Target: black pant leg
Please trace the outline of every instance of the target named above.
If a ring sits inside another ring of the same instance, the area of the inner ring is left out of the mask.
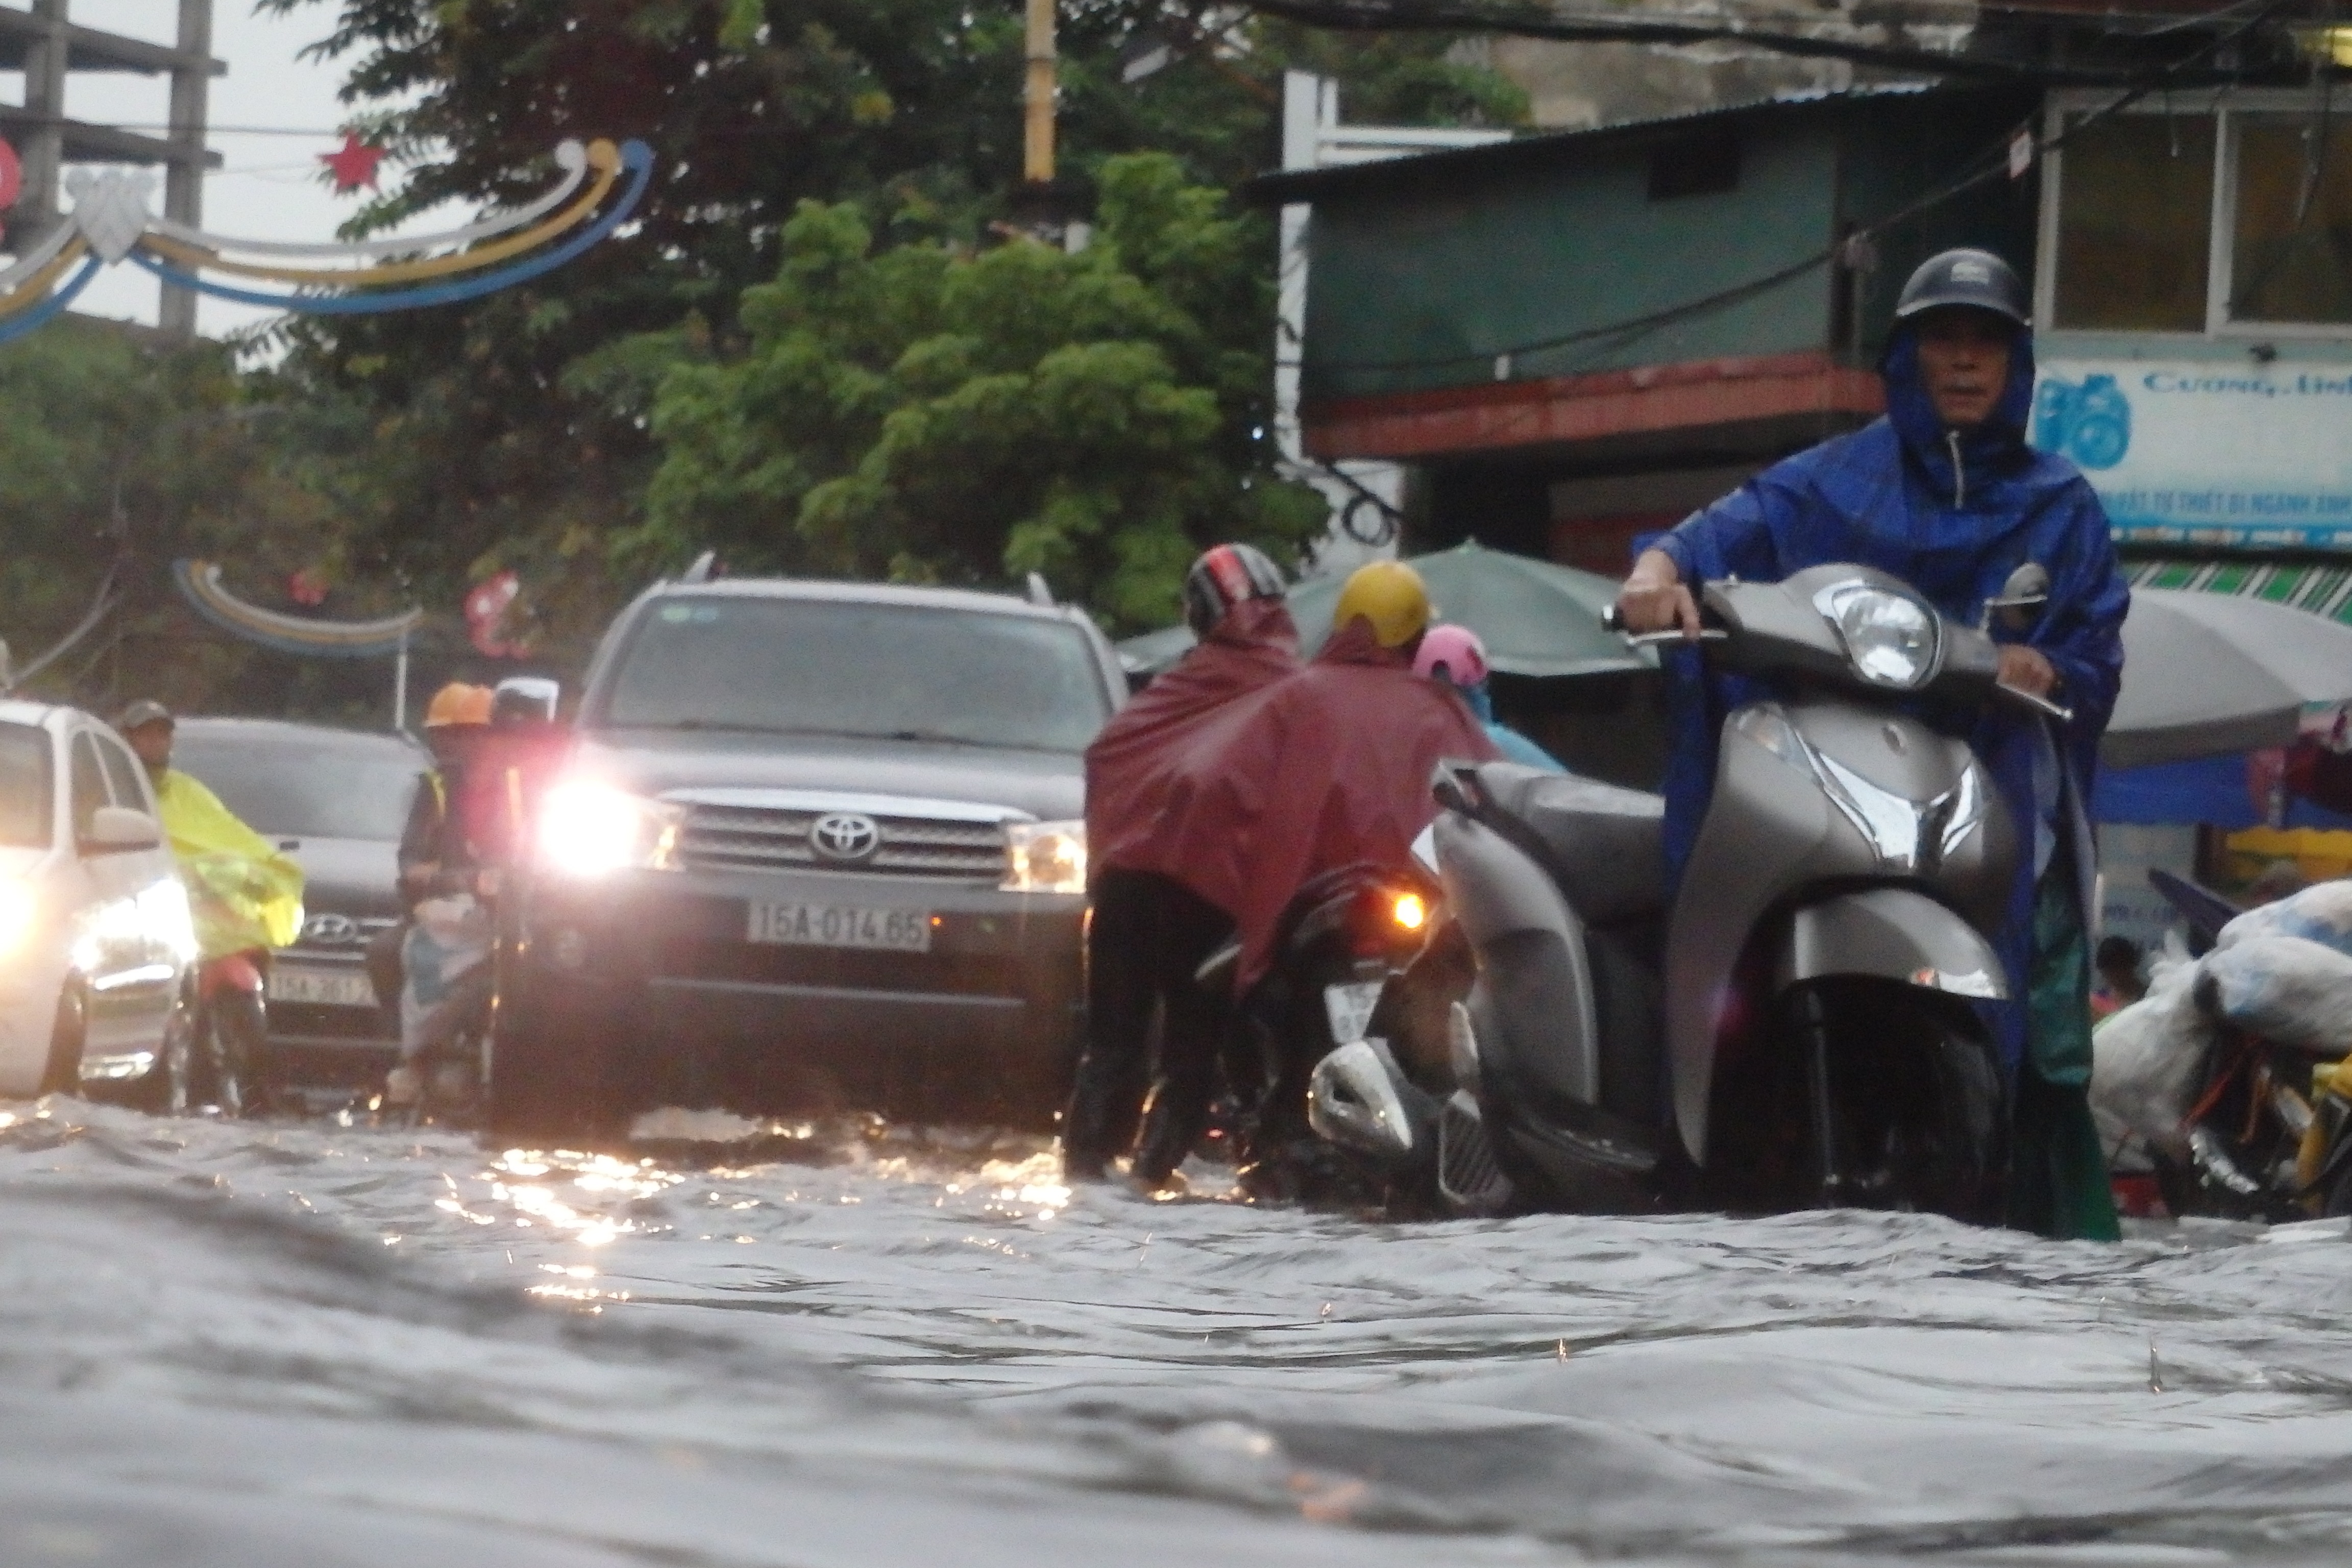
[[[1078,1177],[1099,1177],[1108,1160],[1126,1152],[1134,1136],[1148,1074],[1152,1013],[1157,998],[1151,977],[1154,877],[1107,868],[1094,880],[1087,943],[1087,1039],[1075,1075],[1072,1099],[1062,1127],[1065,1169]]]
[[[1159,1077],[1133,1169],[1138,1178],[1157,1186],[1192,1152],[1205,1127],[1233,1019],[1229,997],[1204,990],[1194,979],[1199,967],[1232,934],[1233,923],[1224,913],[1179,884],[1164,881],[1159,894],[1155,982],[1165,1011]]]

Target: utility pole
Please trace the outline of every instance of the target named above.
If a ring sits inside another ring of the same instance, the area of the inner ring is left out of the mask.
[[[1026,0],[1024,180],[1034,190],[1050,185],[1055,177],[1055,100],[1057,89],[1056,0]]]

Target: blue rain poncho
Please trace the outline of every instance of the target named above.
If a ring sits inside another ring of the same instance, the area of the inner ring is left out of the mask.
[[[2129,602],[2100,500],[2072,461],[2031,448],[2023,438],[2035,381],[2031,333],[2020,332],[2003,394],[1991,418],[1967,434],[1944,429],[1922,384],[1914,332],[1898,325],[1882,364],[1889,413],[1865,427],[1786,458],[1651,542],[1674,559],[1686,584],[1731,575],[1769,583],[1821,563],[1845,561],[1880,568],[1906,581],[1948,616],[1973,626],[2018,565],[2038,562],[2051,576],[2050,599],[2028,635],[1993,634],[2036,647],[2054,667],[2074,721],[2061,725],[2005,703],[1989,704],[1969,738],[2016,816],[2021,846],[2060,843],[2069,854],[2077,913],[2093,907],[2094,851],[2084,813],[2100,740],[2115,706],[2123,662],[2121,627]],[[1730,707],[1761,693],[1747,681],[1706,679],[1696,654],[1682,648],[1668,656],[1673,732],[1665,785],[1668,872],[1678,882],[1712,788],[1721,721]],[[2035,909],[2035,856],[2023,854],[1998,945],[2017,998],[2028,995]],[[2004,1062],[2013,1076],[2025,1050],[2025,1008],[2013,1003],[1995,1010]],[[2043,809],[2036,809],[2035,752],[2044,754]],[[2045,751],[2035,731],[2046,723],[2053,744]]]

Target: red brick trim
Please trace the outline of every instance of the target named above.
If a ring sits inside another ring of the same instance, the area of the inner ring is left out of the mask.
[[[1619,436],[1676,431],[1802,415],[1874,416],[1884,409],[1883,389],[1875,373],[1835,363],[1826,353],[1717,359],[1572,376],[1315,403],[1302,410],[1306,448],[1316,458],[1412,459],[1442,455],[1575,443]]]

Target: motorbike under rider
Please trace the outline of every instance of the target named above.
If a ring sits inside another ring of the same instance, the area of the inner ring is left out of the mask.
[[[2007,702],[1988,703],[1969,738],[2017,817],[2021,862],[1997,942],[2017,1000],[1990,1009],[2012,1086],[2011,1223],[2051,1236],[2113,1238],[2118,1229],[2086,1092],[2090,1069],[2088,914],[2094,907],[2094,848],[2085,814],[2099,742],[2117,697],[2127,595],[2101,502],[2074,464],[2025,443],[2035,371],[2026,292],[2010,266],[1987,251],[1958,248],[1929,258],[1906,281],[1881,364],[1889,412],[1873,424],[1780,461],[1656,540],[1642,552],[1618,602],[1629,630],[1699,632],[1694,585],[1727,576],[1771,582],[1812,565],[1848,561],[1892,573],[1956,621],[1984,624],[2000,646],[2001,683],[2063,704],[2073,715],[2063,721]],[[1669,877],[1679,879],[1711,790],[1721,720],[1743,682],[1704,680],[1696,659],[1685,650],[1670,660],[1675,742],[1665,787]],[[2016,570],[2030,562],[2048,574],[2046,600],[1988,614]]]
[[[202,781],[171,766],[176,727],[173,712],[159,700],[140,700],[124,708],[114,725],[149,773],[163,827],[186,884],[199,952],[198,1003],[209,1016],[215,1043],[235,1068],[246,1110],[265,1110],[270,1083],[266,1009],[267,973],[271,951],[291,945],[302,929],[304,875],[299,864],[240,819]]]
[[[1334,607],[1332,637],[1308,663],[1204,729],[1167,770],[1155,839],[1167,872],[1232,919],[1241,942],[1234,994],[1245,998],[1273,963],[1285,912],[1310,880],[1349,866],[1409,866],[1412,841],[1436,815],[1430,780],[1441,759],[1496,760],[1500,752],[1462,701],[1413,673],[1413,660],[1431,617],[1426,587],[1411,567],[1389,560],[1362,566],[1347,580]],[[1254,1152],[1265,1155],[1304,1131],[1304,1063],[1286,1058],[1265,1065],[1271,1085],[1262,1096]]]
[[[1443,623],[1427,631],[1415,658],[1415,672],[1426,679],[1441,680],[1463,698],[1507,761],[1555,773],[1567,773],[1565,766],[1528,736],[1498,721],[1494,709],[1490,689],[1491,673],[1483,640],[1466,626]]]
[[[398,997],[399,1061],[387,1077],[383,1100],[394,1107],[411,1103],[419,1092],[418,1063],[433,1051],[449,1044],[458,1027],[488,1005],[490,973],[488,921],[478,898],[483,888],[483,866],[469,836],[463,805],[469,788],[469,767],[489,727],[495,698],[488,687],[453,680],[435,693],[424,720],[424,735],[436,766],[420,776],[397,851],[399,889],[408,918],[371,949],[370,961],[381,997]]]
[[[1197,968],[1231,933],[1231,919],[1168,873],[1155,833],[1160,806],[1159,765],[1241,699],[1293,672],[1298,666],[1297,635],[1284,601],[1285,577],[1271,559],[1247,544],[1221,544],[1202,553],[1187,572],[1183,613],[1199,643],[1114,715],[1087,751],[1086,791],[1092,906],[1087,931],[1088,1032],[1063,1130],[1063,1164],[1072,1179],[1097,1179],[1135,1138],[1151,1071],[1150,1034],[1155,1010],[1161,1017],[1159,1079],[1130,1173],[1140,1185],[1162,1186],[1201,1135],[1228,1027],[1227,1011],[1192,982]]]

